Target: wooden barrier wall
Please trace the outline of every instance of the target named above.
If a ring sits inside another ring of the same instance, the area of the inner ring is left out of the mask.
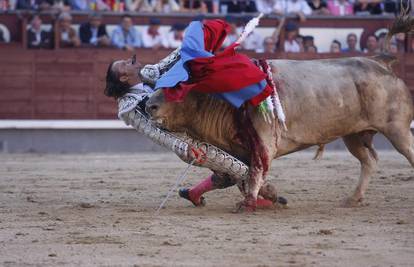
[[[28,50],[10,46],[0,48],[0,119],[82,119],[115,118],[116,108],[115,101],[103,96],[104,80],[108,63],[115,59],[128,57],[131,55],[122,51],[111,49],[90,49]],[[163,51],[155,52],[151,50],[141,50],[136,53],[147,63],[166,55],[170,51]]]
[[[112,49],[88,49],[31,50],[23,49],[19,46],[8,45],[0,47],[0,119],[116,119],[116,101],[103,96],[104,81],[108,64],[115,59],[131,57],[131,53]],[[414,89],[414,54],[406,54],[400,57],[400,63],[395,66],[399,76],[405,79],[410,88]],[[269,55],[248,53],[252,57],[261,58],[281,58],[304,59],[334,57],[338,55],[326,54],[311,55],[307,54],[288,54],[282,53]],[[135,52],[142,63],[153,63],[166,55],[171,51],[165,50],[155,51],[148,49],[140,49]]]

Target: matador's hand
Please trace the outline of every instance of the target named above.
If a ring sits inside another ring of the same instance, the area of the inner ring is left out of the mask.
[[[145,65],[144,68],[141,69],[140,74],[142,81],[143,82],[145,83],[154,85],[156,82],[160,77],[160,71],[158,66],[156,65]]]

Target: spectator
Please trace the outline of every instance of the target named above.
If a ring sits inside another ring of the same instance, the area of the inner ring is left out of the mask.
[[[394,41],[397,47],[398,52],[405,52],[405,38],[406,34],[404,33],[398,33],[392,37],[396,40]]]
[[[264,14],[269,14],[273,12],[274,8],[275,5],[277,0],[256,0],[256,3],[257,11]]]
[[[237,20],[235,17],[231,16],[227,16],[225,19],[228,24],[230,25],[231,29],[229,33],[227,34],[226,38],[223,43],[223,47],[227,47],[229,46],[236,41],[239,36],[238,26],[237,24]]]
[[[305,48],[305,52],[307,53],[311,53],[316,54],[317,52],[317,47],[314,45],[306,47]]]
[[[328,15],[330,14],[327,4],[325,0],[308,0],[308,4],[312,11],[312,14],[319,15]]]
[[[355,33],[351,33],[347,35],[347,43],[348,47],[344,49],[342,49],[342,52],[353,53],[359,52],[356,47],[357,45],[357,35]]]
[[[176,0],[151,0],[153,1],[145,0],[126,0],[125,4],[127,9],[127,10],[131,11],[140,12],[154,12],[161,13],[178,12],[180,9],[180,7]]]
[[[155,5],[153,4],[160,1],[153,1],[149,2],[148,0],[126,0],[125,2],[126,10],[134,12],[151,12],[155,11]]]
[[[257,32],[257,28],[255,29],[254,29],[240,45],[242,49],[249,50],[255,50],[253,51],[262,50],[263,48],[263,39],[262,35]],[[245,24],[247,24],[252,18],[253,17],[247,16],[244,20]],[[236,39],[236,41],[238,37],[237,35]]]
[[[145,27],[142,32],[142,43],[144,48],[149,48],[158,49],[162,46],[164,41],[163,37],[159,31],[160,26],[161,22],[158,18],[151,18],[149,24],[149,26]]]
[[[55,0],[53,6],[52,5],[52,10],[56,11],[60,13],[61,12],[69,12],[71,9],[71,0]]]
[[[16,7],[16,9],[21,10],[38,10],[39,5],[40,1],[41,0],[34,0],[36,1],[28,0],[17,0]]]
[[[315,46],[314,41],[314,37],[312,36],[303,36],[303,43],[304,51],[306,52],[309,50],[306,48],[313,46]]]
[[[111,7],[102,0],[95,0],[91,1],[87,0],[70,0],[71,2],[71,6],[72,10],[81,11],[94,11],[92,10],[101,11],[106,11],[111,10]]]
[[[281,15],[285,15],[290,14],[297,15],[301,21],[305,21],[305,16],[311,15],[312,11],[308,4],[305,0],[292,0],[288,1],[278,0],[275,5],[274,8],[275,13]]]
[[[53,5],[54,5],[54,1],[52,0],[17,0],[15,8],[21,10],[29,10],[44,11],[51,10]]]
[[[205,1],[197,0],[179,0],[180,11],[183,12],[205,13],[209,12],[208,11],[208,7]]]
[[[403,33],[398,33],[391,38],[390,42],[389,51],[390,53],[394,53],[405,52],[405,34]],[[386,51],[385,48],[384,51]]]
[[[353,8],[351,3],[346,0],[329,0],[327,4],[328,5],[328,9],[331,15],[338,16],[354,15],[353,14]]]
[[[366,48],[364,51],[366,53],[377,53],[379,52],[378,45],[378,39],[375,35],[371,35],[367,37]]]
[[[69,12],[71,9],[70,5],[71,5],[70,0],[31,0],[34,1],[39,1],[38,10],[41,11],[47,11],[64,12]]]
[[[41,11],[49,11],[53,10],[53,9],[55,2],[54,0],[40,0],[39,3],[38,10]]]
[[[227,6],[227,12],[230,13],[253,13],[257,12],[256,4],[255,1],[249,0],[223,0],[221,1],[220,2],[220,6],[224,6],[223,5]]]
[[[286,38],[284,44],[284,50],[285,52],[289,52],[296,53],[301,52],[301,48],[296,39],[298,34],[298,29],[297,25],[291,22],[288,22],[285,27],[285,32],[286,32],[285,36]]]
[[[28,48],[52,48],[53,44],[53,41],[51,37],[51,33],[43,30],[41,28],[42,22],[41,18],[37,15],[34,15],[32,19],[31,20],[29,29],[27,31],[27,36]]]
[[[383,3],[383,11],[384,13],[389,15],[393,15],[397,14],[397,9],[398,11],[396,0],[385,0]],[[402,4],[404,5],[404,3],[400,3]],[[401,2],[397,2],[399,3]]]
[[[377,15],[382,14],[382,10],[381,3],[384,1],[380,0],[356,0],[354,4],[354,13],[357,15]]]
[[[9,4],[7,0],[0,0],[0,11],[6,11],[10,9]]]
[[[81,25],[79,31],[81,42],[85,44],[91,44],[95,46],[109,46],[110,44],[110,40],[107,33],[106,28],[106,27],[102,22],[101,14],[95,13],[90,16],[90,21]]]
[[[341,53],[341,43],[337,40],[333,40],[330,47],[330,53]]]
[[[304,40],[302,35],[297,34],[296,39],[295,39],[297,43],[298,43],[300,48],[300,52],[304,52]]]
[[[158,0],[156,1],[154,0],[155,4],[156,2],[155,8],[155,12],[162,13],[178,12],[180,11],[180,7],[179,3],[175,0]]]
[[[142,46],[142,39],[140,34],[135,28],[131,16],[125,14],[122,18],[121,24],[116,27],[112,32],[111,41],[114,46],[118,48],[127,50],[132,52],[136,48]]]
[[[261,49],[256,50],[257,53],[275,53],[276,51],[276,44],[273,38],[271,37],[266,37],[263,42],[263,48]]]
[[[71,25],[72,21],[72,16],[68,13],[64,13],[66,12],[60,14],[58,18],[59,26],[59,32],[58,37],[59,43],[61,47],[76,47],[80,46],[80,39],[79,39],[75,30]]]
[[[394,48],[396,49],[395,53],[398,52],[405,52],[405,33],[397,33],[391,38],[390,43],[390,47],[391,49],[391,44],[396,47]],[[381,32],[378,36],[377,41],[378,39],[378,50],[381,52],[387,52],[386,42],[386,38],[387,32]]]
[[[170,31],[167,36],[164,40],[163,46],[167,48],[177,48],[180,46],[181,46],[184,34],[184,29],[185,31],[186,26],[185,24],[181,24],[177,23],[172,26]]]

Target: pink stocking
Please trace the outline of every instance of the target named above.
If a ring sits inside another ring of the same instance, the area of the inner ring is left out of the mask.
[[[200,204],[200,201],[203,194],[212,190],[215,189],[212,180],[212,175],[209,176],[203,180],[198,184],[189,190],[189,197],[190,199],[196,206]]]

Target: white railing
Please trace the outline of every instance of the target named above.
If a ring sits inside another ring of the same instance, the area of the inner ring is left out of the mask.
[[[125,123],[119,120],[0,120],[0,130],[11,129],[19,129],[23,130],[36,129],[80,129],[78,130],[87,129],[113,129],[132,130],[133,128],[125,125]],[[414,129],[414,120],[411,124],[411,129]]]
[[[125,125],[123,121],[117,120],[0,120],[0,129],[19,129],[23,130],[34,129],[120,129],[133,130],[132,128]]]

